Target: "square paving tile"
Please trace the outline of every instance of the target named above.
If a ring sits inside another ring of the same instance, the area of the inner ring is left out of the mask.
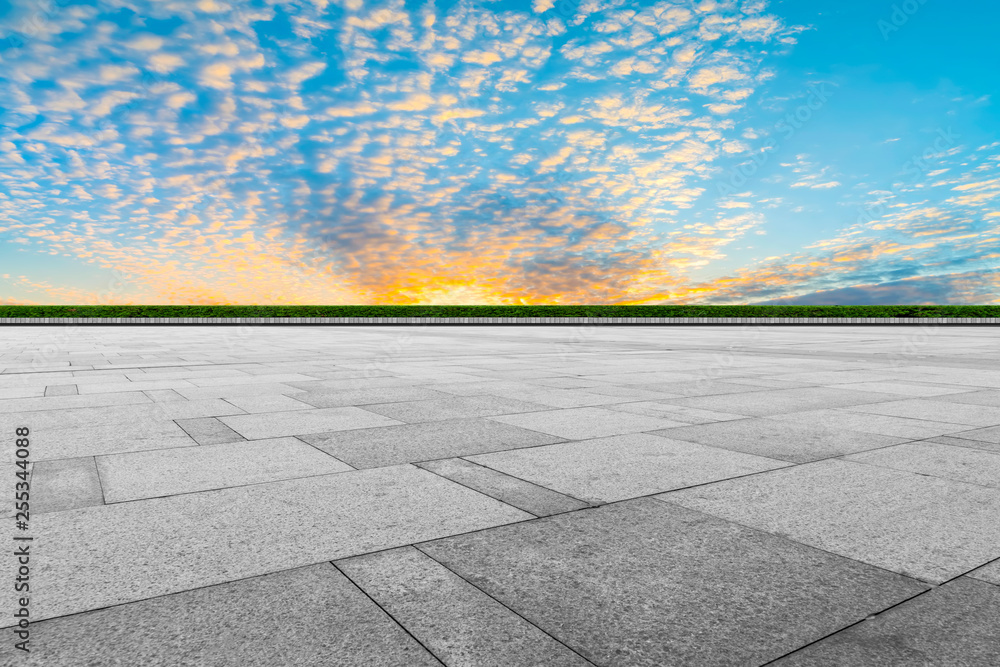
[[[1000,586],[1000,558],[972,571],[967,576],[999,586]]]
[[[976,485],[833,459],[664,494],[658,498],[786,537],[851,558],[934,583],[940,583],[1000,556],[1000,524],[995,520],[1000,508],[1000,491]]]
[[[425,646],[447,665],[505,666],[514,665],[542,665],[554,667],[588,667],[589,662],[412,546],[398,549],[337,561],[335,565]]]
[[[984,391],[962,391],[962,393],[956,393],[945,396],[941,396],[938,400],[955,403],[960,403],[974,405],[980,405],[994,407],[1000,407],[1000,391],[992,390]]]
[[[829,429],[862,432],[911,439],[920,439],[952,434],[968,430],[969,426],[964,424],[940,422],[928,420],[873,414],[842,409],[814,410],[769,416],[768,419],[807,426],[821,426]]]
[[[805,387],[807,388],[752,391],[736,394],[727,394],[679,399],[666,399],[672,403],[683,406],[729,413],[744,414],[750,416],[764,416],[803,411],[819,408],[831,408],[858,405],[893,400],[893,395],[883,393],[867,392],[821,387]]]
[[[309,434],[382,426],[398,425],[402,422],[356,407],[339,407],[275,413],[268,413],[220,418],[220,421],[247,439],[256,439]]]
[[[200,445],[212,445],[235,442],[242,442],[247,439],[216,418],[192,418],[176,420],[177,425],[181,427],[186,433]]]
[[[448,458],[414,464],[419,467],[461,484],[484,494],[537,516],[546,516],[558,513],[587,508],[591,504],[552,490],[500,472],[492,468],[486,467],[461,458]]]
[[[466,457],[474,462],[573,497],[596,503],[616,501],[778,468],[789,464],[785,462],[641,433],[623,435]]]
[[[1000,426],[976,429],[971,429],[949,433],[949,437],[978,442],[993,445],[1000,445]]]
[[[656,417],[661,417],[673,421],[682,422],[686,425],[708,423],[731,420],[746,420],[746,415],[723,413],[680,406],[653,401],[638,401],[607,406],[609,409]]]
[[[397,386],[368,389],[340,390],[325,390],[305,392],[294,395],[295,399],[319,408],[350,406],[363,406],[372,404],[413,401],[436,399],[450,397],[447,393],[442,392],[422,386]]]
[[[550,406],[502,397],[485,395],[483,396],[458,396],[439,399],[368,405],[364,409],[376,414],[401,422],[414,423],[462,418],[486,417],[545,410]]]
[[[535,517],[426,471],[408,465],[318,476],[43,514],[31,518],[32,533],[45,541],[45,551],[31,572],[45,583],[45,594],[32,599],[35,621],[274,572],[527,519]],[[12,595],[0,603],[0,628],[13,624]]]
[[[992,667],[1000,654],[1000,588],[965,577],[960,577],[861,623],[820,641],[774,663],[774,667],[839,667],[844,665],[890,667],[904,667],[952,665]]]
[[[845,460],[903,470],[919,474],[940,477],[1000,489],[1000,453],[965,447],[958,447],[924,441],[898,445],[878,450],[845,456]]]
[[[957,395],[968,392],[968,388],[963,388],[903,381],[897,382],[867,382],[845,383],[833,385],[837,388],[850,389],[873,392],[880,392],[910,396],[942,396],[950,394]]]
[[[568,439],[584,439],[654,430],[686,425],[682,422],[631,414],[604,408],[584,407],[491,417],[492,420]]]
[[[670,438],[797,463],[802,463],[902,443],[905,439],[867,433],[847,431],[820,426],[809,426],[761,418],[745,418],[740,420],[719,422],[655,431],[654,434]]]
[[[925,399],[913,399],[909,400],[894,401],[865,406],[853,406],[847,410],[892,416],[964,424],[983,427],[1000,425],[1000,407],[967,404]]]
[[[198,444],[173,421],[162,419],[151,419],[139,421],[85,423],[80,425],[69,424],[63,427],[45,426],[36,427],[34,422],[29,416],[23,415],[20,425],[28,425],[31,429],[31,456],[34,461],[86,457],[105,454],[177,447],[189,447]],[[10,461],[14,461],[14,440],[4,440],[4,452]]]
[[[562,438],[485,419],[456,419],[449,420],[325,433],[301,435],[301,439],[311,444],[356,468],[369,468],[452,457],[563,442]]]
[[[30,481],[30,511],[36,514],[61,511],[105,504],[101,483],[93,456],[78,458],[39,461],[32,467]],[[12,473],[7,479],[14,478]]]
[[[247,667],[272,667],[276,665],[367,667],[440,667],[440,663],[330,563],[325,563],[31,624],[31,653],[17,651],[6,641],[0,651],[0,663],[33,667],[100,665],[168,666],[239,665]]]
[[[97,457],[97,462],[107,503],[120,502],[310,476],[342,472],[354,469],[294,437],[208,445],[181,452],[177,448]]]
[[[422,551],[597,665],[613,666],[714,665],[759,665],[924,591],[926,587],[908,578],[696,512],[646,498],[435,541],[418,546]]]
[[[311,409],[315,406],[308,404],[284,394],[268,394],[264,395],[232,397],[223,401],[230,403],[244,412],[253,414],[260,413],[286,411]]]

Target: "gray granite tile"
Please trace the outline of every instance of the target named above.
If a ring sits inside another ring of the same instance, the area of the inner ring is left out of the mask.
[[[950,394],[960,395],[970,390],[966,388],[929,384],[907,381],[894,382],[890,381],[883,382],[866,382],[844,383],[833,385],[837,388],[886,393],[908,396],[923,397],[932,396],[936,397]],[[949,398],[943,400],[954,400]],[[961,400],[957,402],[966,402]]]
[[[176,447],[187,447],[197,445],[176,423],[161,419],[152,419],[127,421],[89,422],[81,424],[68,423],[61,426],[37,425],[30,416],[22,415],[22,424],[31,427],[31,453],[34,461],[86,457],[105,454]],[[14,460],[14,441],[4,439],[2,445],[6,460]]]
[[[589,662],[412,546],[398,549],[337,561],[335,565],[443,662],[448,666],[505,667],[512,665],[542,665],[555,667],[588,666]]]
[[[402,378],[393,376],[391,377],[362,377],[350,379],[316,380],[286,383],[297,390],[312,392],[325,391],[342,391],[365,390],[379,388],[410,386],[432,382],[429,378]]]
[[[50,385],[45,388],[44,392],[44,396],[48,397],[53,396],[64,396],[77,395],[80,393],[76,384],[59,384],[57,385]]]
[[[223,423],[247,439],[256,439],[331,432],[374,427],[397,425],[401,422],[361,408],[353,407],[339,407],[299,411],[269,413],[219,418]]]
[[[264,574],[533,518],[533,516],[411,465],[362,470],[43,514],[31,518],[32,533],[45,542],[45,555],[31,573],[45,583],[45,594],[32,601],[35,621]],[[13,599],[0,600],[0,627],[11,626]]]
[[[956,393],[945,396],[941,396],[939,400],[953,403],[957,403],[995,407],[1000,407],[1000,391],[993,390],[975,391],[966,391],[962,390],[962,393]],[[955,391],[960,391],[957,387]]]
[[[231,397],[225,401],[236,407],[242,412],[257,414],[258,413],[313,409],[314,406],[287,395],[281,394],[268,394],[264,395]]]
[[[866,413],[841,409],[823,409],[768,416],[768,419],[808,426],[821,426],[829,429],[862,432],[911,439],[921,439],[955,433],[968,430],[968,425]]]
[[[632,385],[667,384],[698,381],[701,375],[692,372],[674,371],[667,370],[659,371],[637,371],[605,373],[582,375],[583,379],[603,382],[613,384]]]
[[[246,414],[244,410],[223,399],[199,399],[195,400],[170,401],[154,403],[157,411],[157,418],[171,420],[191,419]]]
[[[967,573],[969,577],[996,585],[1000,587],[1000,558]]]
[[[771,387],[734,383],[721,380],[703,379],[681,382],[640,385],[645,389],[658,390],[675,394],[681,397],[688,397],[735,394],[764,391],[774,391]]]
[[[365,405],[365,410],[402,422],[413,423],[463,418],[486,417],[546,410],[549,406],[513,399],[487,395],[485,396],[458,396],[439,399],[369,405]]]
[[[657,498],[770,532],[873,565],[935,583],[944,582],[1000,555],[1000,524],[994,520],[1000,510],[1000,492],[991,488],[846,461],[832,459],[664,494]]]
[[[213,417],[202,418],[180,419],[175,422],[193,439],[200,445],[213,445],[225,443],[240,442],[247,440],[243,436],[218,419]]]
[[[418,467],[422,468],[537,516],[544,516],[591,507],[589,503],[585,502],[475,463],[459,458],[451,458],[417,463]]]
[[[1000,588],[965,577],[960,577],[861,623],[820,641],[773,663],[777,667],[839,667],[845,665],[861,667],[934,667],[944,665],[994,667],[1000,652]]]
[[[35,398],[6,399],[0,402],[0,413],[22,413],[38,411],[63,410],[75,408],[130,405],[150,402],[149,398],[139,392],[124,392],[120,393],[93,395],[63,396]]]
[[[318,408],[350,406],[361,406],[373,404],[425,400],[447,398],[448,394],[421,386],[398,386],[367,389],[343,390],[322,389],[319,391],[310,391],[294,395],[296,400],[301,401]]]
[[[198,387],[208,387],[232,385],[265,384],[312,381],[316,379],[311,376],[298,373],[271,373],[259,375],[245,375],[241,377],[205,377],[191,379],[190,383]]]
[[[686,425],[682,422],[631,414],[604,408],[584,407],[491,417],[492,420],[569,439],[581,439],[640,432]]]
[[[946,444],[926,442],[914,442],[846,456],[845,460],[897,469],[924,475],[940,477],[1000,489],[1000,454],[973,448],[950,446]]]
[[[176,390],[194,387],[191,382],[179,379],[171,380],[153,380],[80,384],[80,395],[93,395],[128,392],[140,392],[150,390],[172,389]]]
[[[745,418],[740,420],[719,422],[655,431],[651,433],[670,438],[797,463],[802,463],[902,443],[905,439],[867,433],[839,430],[820,425],[810,426],[761,418]]]
[[[708,423],[731,420],[743,420],[747,419],[746,415],[723,413],[680,406],[653,401],[638,401],[606,406],[609,409],[655,417],[659,417],[676,422],[681,422],[685,425]]]
[[[62,511],[105,504],[101,483],[93,456],[67,459],[38,461],[34,464],[31,475],[30,506],[32,513],[37,514]]]
[[[966,440],[976,441],[982,443],[993,445],[1000,445],[1000,426],[975,429],[969,429],[948,433],[949,437]]]
[[[734,394],[728,394],[678,399],[668,399],[669,402],[682,406],[752,416],[764,416],[803,411],[819,408],[833,408],[892,400],[892,395],[881,393],[856,391],[822,387],[808,387],[804,388],[756,391]]]
[[[153,401],[156,402],[175,402],[189,400],[172,389],[162,389],[158,390],[151,390],[143,392]]]
[[[474,462],[573,497],[593,503],[611,502],[764,471],[786,466],[785,462],[642,433],[623,435],[466,457]]]
[[[627,398],[636,401],[656,401],[666,398],[678,398],[682,396],[674,393],[659,391],[654,391],[638,386],[605,385],[585,388],[584,391],[599,395]]]
[[[436,667],[441,664],[330,563],[305,567],[35,623],[31,627],[31,654],[13,650],[12,642],[4,642],[0,662],[35,667],[99,665],[174,666],[240,665],[246,667],[271,667],[278,665],[365,667]]]
[[[938,400],[920,399],[910,399],[911,400],[894,401],[865,406],[854,406],[847,409],[852,411],[908,418],[964,424],[975,426],[1000,426],[1000,407],[956,403]]]
[[[639,499],[420,544],[421,550],[597,665],[631,666],[760,664],[827,635],[926,589],[913,580],[771,535],[651,499]]]
[[[1000,453],[1000,443],[992,443],[980,440],[966,439],[958,437],[962,433],[956,433],[949,436],[941,436],[927,439],[923,441],[958,447],[965,447],[993,452]]]
[[[295,438],[281,438],[208,445],[191,449],[181,448],[122,454],[98,457],[97,462],[108,503],[120,502],[303,477],[349,471],[351,467]]]
[[[563,442],[562,438],[480,418],[450,420],[361,429],[331,433],[301,435],[301,439],[311,444],[356,468],[369,468],[452,457]]]
[[[260,384],[225,385],[206,387],[198,387],[176,390],[184,397],[191,400],[217,398],[227,398],[239,396],[255,396],[273,394],[279,394],[294,395],[303,391],[287,384],[279,383],[265,383]]]

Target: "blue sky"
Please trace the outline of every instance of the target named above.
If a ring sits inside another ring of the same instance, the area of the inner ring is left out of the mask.
[[[999,48],[989,30],[1000,18],[1000,8],[971,2],[753,1],[604,2],[568,0],[407,2],[329,1],[112,0],[94,3],[0,1],[0,303],[22,303],[1000,303],[1000,143],[997,104]]]

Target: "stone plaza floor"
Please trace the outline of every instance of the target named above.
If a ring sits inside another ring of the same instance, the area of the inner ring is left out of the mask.
[[[4,553],[30,543],[30,654],[15,649],[17,557],[0,558],[2,666],[414,666],[993,665],[1000,655],[1000,330],[994,327],[806,326],[422,326],[325,326],[23,327],[0,327],[0,488],[8,529]],[[15,527],[16,432],[30,428],[30,518],[27,530]]]

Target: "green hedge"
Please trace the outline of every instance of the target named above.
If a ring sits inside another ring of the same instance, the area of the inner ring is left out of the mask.
[[[1000,317],[1000,306],[770,306],[625,306],[603,305],[555,306],[447,306],[441,305],[369,306],[225,306],[108,305],[104,306],[0,306],[0,318],[25,317],[157,318],[206,317],[227,318],[244,317],[652,317],[977,317]]]

